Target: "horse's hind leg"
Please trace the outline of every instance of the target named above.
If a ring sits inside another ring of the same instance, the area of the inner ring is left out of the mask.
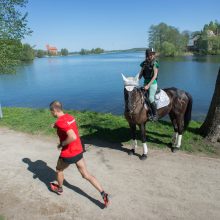
[[[176,118],[174,113],[170,113],[169,115],[174,129],[174,133],[172,139],[172,148],[176,147],[177,143],[178,135],[178,127]]]
[[[179,149],[181,145],[182,140],[182,136],[184,129],[184,120],[183,115],[179,115],[177,116],[173,114],[170,114],[170,116],[174,129],[175,132],[173,136],[172,148],[172,152],[175,152],[175,150]]]
[[[129,152],[128,154],[131,155],[135,153],[135,150],[137,147],[136,132],[136,124],[130,123],[129,124],[131,130],[131,134],[133,142],[132,144],[132,148]]]
[[[178,133],[177,141],[176,145],[176,149],[177,148],[179,149],[181,145],[182,140],[182,136],[184,129],[184,117],[183,115],[179,115],[177,118]]]
[[[141,157],[140,158],[141,160],[145,160],[147,157],[148,149],[146,141],[146,134],[145,127],[145,123],[141,123],[143,124],[139,125],[141,132],[141,137],[143,145],[143,153]]]

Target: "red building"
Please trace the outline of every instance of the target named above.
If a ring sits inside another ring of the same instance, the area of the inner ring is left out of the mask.
[[[50,53],[52,55],[57,55],[58,50],[57,49],[57,48],[52,46],[46,45],[46,46],[48,53]]]

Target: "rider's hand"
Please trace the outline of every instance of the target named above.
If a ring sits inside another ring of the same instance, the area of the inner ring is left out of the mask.
[[[149,88],[149,85],[148,84],[143,88],[146,90],[150,89]]]

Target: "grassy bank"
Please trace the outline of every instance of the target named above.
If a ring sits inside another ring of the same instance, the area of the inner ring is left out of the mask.
[[[130,142],[130,130],[126,121],[123,116],[116,116],[111,114],[107,114],[85,111],[81,112],[77,111],[66,111],[69,113],[74,115],[77,121],[82,139],[88,143],[94,140],[104,141],[117,144],[126,143]],[[3,112],[4,117],[0,120],[0,126],[4,126],[16,130],[32,134],[55,135],[55,130],[50,126],[55,120],[47,109],[16,108],[10,108],[4,107]],[[184,134],[181,149],[188,152],[203,153],[211,155],[215,155],[217,152],[214,147],[205,141],[198,133],[198,129],[202,124],[199,122],[192,121]],[[160,148],[166,148],[171,141],[171,137],[173,133],[173,129],[171,123],[166,121],[161,121],[156,123],[151,122],[147,123],[147,138],[148,144],[151,148],[155,147]],[[138,131],[138,137],[140,140],[139,129]],[[141,147],[141,142],[138,143]]]

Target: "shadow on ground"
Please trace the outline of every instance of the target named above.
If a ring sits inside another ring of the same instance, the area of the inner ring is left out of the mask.
[[[33,173],[33,179],[35,179],[37,178],[43,183],[47,186],[48,190],[52,192],[50,189],[50,182],[52,182],[55,180],[56,174],[56,173],[51,167],[47,166],[47,163],[41,160],[37,160],[32,162],[29,158],[23,158],[22,161],[28,165],[27,170]],[[104,208],[104,204],[100,202],[100,201],[93,198],[86,193],[78,187],[71,184],[66,180],[64,180],[64,186],[85,197],[88,199],[100,208],[102,209]]]
[[[98,147],[108,148],[116,150],[119,150],[127,153],[131,150],[124,147],[123,148],[123,143],[128,143],[131,139],[131,132],[129,128],[123,127],[115,129],[104,128],[99,126],[93,125],[84,125],[80,127],[87,129],[92,129],[93,133],[86,135],[81,136],[82,142],[89,145],[94,145]],[[150,131],[147,130],[147,143],[154,145],[154,144],[163,145],[164,147],[168,147],[170,148],[171,143],[168,143],[162,140],[164,138],[170,138],[171,141],[171,136],[165,134],[161,134],[156,132]],[[137,126],[136,136],[138,140],[141,140],[140,131]]]

